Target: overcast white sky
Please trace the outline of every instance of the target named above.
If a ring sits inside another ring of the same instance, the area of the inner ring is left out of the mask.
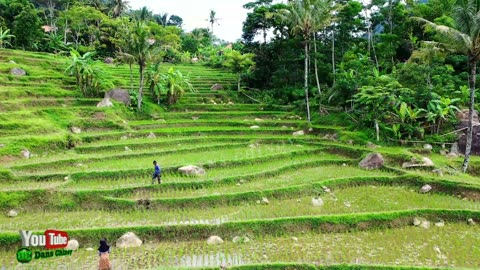
[[[233,42],[241,38],[242,30],[242,23],[246,18],[247,10],[243,9],[243,5],[254,0],[130,0],[130,6],[134,9],[138,9],[146,5],[155,14],[167,12],[170,15],[174,14],[183,18],[184,22],[183,28],[188,31],[198,27],[209,27],[208,21],[210,10],[213,9],[216,13],[216,17],[219,18],[218,25],[214,25],[214,34],[218,37],[224,40]]]

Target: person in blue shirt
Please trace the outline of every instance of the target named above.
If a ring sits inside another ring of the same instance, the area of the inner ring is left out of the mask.
[[[154,172],[152,178],[152,184],[156,183],[155,182],[155,179],[157,179],[159,184],[161,184],[161,170],[160,166],[158,166],[156,161],[154,159],[153,163],[154,167]]]

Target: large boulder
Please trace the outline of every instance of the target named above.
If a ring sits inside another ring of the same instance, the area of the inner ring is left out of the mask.
[[[426,157],[422,157],[420,161],[416,158],[412,158],[410,162],[404,162],[402,165],[403,168],[408,168],[427,167],[434,167],[434,165],[433,161]]]
[[[221,90],[225,90],[224,89],[223,85],[216,83],[211,87],[212,92],[213,91]]]
[[[468,108],[457,113],[457,117],[458,123],[457,129],[462,130],[459,134],[458,141],[458,153],[454,153],[456,154],[460,153],[464,155],[466,147],[467,131],[469,119],[468,116],[469,113]],[[479,121],[478,112],[474,110],[473,117],[473,133],[471,153],[475,155],[480,155],[480,125]]]
[[[105,98],[109,98],[115,100],[119,102],[121,102],[127,106],[129,106],[131,102],[130,97],[128,90],[122,89],[113,89],[105,93]]]
[[[364,169],[370,170],[374,169],[378,169],[384,166],[384,160],[383,156],[379,153],[371,153],[361,161],[360,160],[359,166]]]
[[[114,58],[110,57],[106,57],[104,60],[104,63],[107,64],[113,64],[114,62]]]
[[[217,245],[222,244],[224,243],[223,239],[218,236],[210,236],[207,240],[207,244],[210,245]]]
[[[116,247],[121,248],[138,247],[142,245],[142,241],[132,232],[127,232],[119,238],[116,242]]]
[[[101,108],[106,107],[113,107],[113,104],[109,98],[105,98],[97,104],[97,107]]]
[[[79,242],[77,240],[73,239],[72,239],[68,241],[67,245],[68,246],[64,248],[67,250],[77,250],[79,247]]]
[[[179,172],[185,175],[192,176],[204,175],[205,174],[205,170],[204,169],[197,166],[191,165],[187,165],[189,166],[184,166],[179,168],[178,171]]]
[[[421,193],[427,193],[432,190],[432,186],[427,184],[423,186],[422,186],[420,190]]]
[[[24,76],[26,75],[26,71],[20,68],[13,68],[10,70],[10,74],[12,75],[19,76]]]

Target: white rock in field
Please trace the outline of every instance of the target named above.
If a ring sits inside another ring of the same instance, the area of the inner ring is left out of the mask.
[[[471,225],[476,225],[476,222],[471,218],[470,217],[467,221],[468,224]]]
[[[32,156],[30,151],[26,149],[25,149],[21,151],[21,155],[25,158],[28,159]]]
[[[263,197],[261,201],[262,204],[267,205],[269,204],[269,202],[268,198],[264,197]]]
[[[75,134],[80,134],[82,132],[80,128],[75,126],[72,126],[71,128],[71,132]]]
[[[234,102],[230,101],[226,104],[230,105],[234,105]]]
[[[68,246],[64,248],[67,250],[77,250],[79,247],[79,242],[77,240],[73,239],[72,239],[68,241],[67,245]]]
[[[69,176],[65,176],[64,179],[66,181],[70,180],[70,177]]]
[[[427,150],[432,150],[433,148],[431,144],[425,144],[424,143],[423,148]]]
[[[110,98],[106,97],[107,98],[102,99],[102,101],[100,101],[97,105],[97,107],[101,108],[108,107],[113,107],[113,103],[111,102]]]
[[[142,245],[142,241],[132,232],[127,232],[119,238],[116,242],[116,247],[121,248],[138,247]]]
[[[359,165],[361,168],[369,170],[378,169],[384,166],[384,160],[383,156],[379,153],[371,153],[361,161],[360,160]]]
[[[425,229],[429,229],[430,227],[430,222],[428,221],[424,221],[420,224],[420,228],[421,227]]]
[[[206,173],[204,169],[197,166],[192,165],[189,165],[178,168],[178,172],[179,172],[186,175],[193,176],[203,175]]]
[[[260,129],[260,127],[256,125],[252,126],[251,125],[250,129]]]
[[[256,143],[252,143],[254,144],[250,144],[249,147],[250,148],[254,149],[260,146],[260,144]]]
[[[245,236],[241,237],[239,236],[235,236],[232,240],[233,243],[246,243],[250,242],[250,239],[249,238]]]
[[[132,150],[127,146],[124,147],[125,152],[128,152]]]
[[[440,169],[436,169],[432,170],[432,173],[437,175],[441,177],[444,175],[442,170]]]
[[[224,243],[223,239],[218,236],[210,236],[207,240],[207,244],[210,245],[217,245],[222,244]]]
[[[325,205],[324,204],[324,203],[322,199],[320,198],[312,198],[311,202],[313,206],[317,207]]]
[[[87,251],[93,251],[94,249],[90,247],[85,249]]]
[[[431,186],[427,184],[423,186],[422,187],[420,191],[422,193],[427,193],[432,190],[432,186]]]
[[[351,203],[348,201],[344,201],[344,206],[348,208],[351,207]]]
[[[192,118],[191,116],[192,120],[196,121],[197,120],[200,118],[197,116],[192,116]]]
[[[6,147],[5,146],[5,144],[0,144],[0,148]]]
[[[7,214],[8,217],[14,217],[18,216],[18,212],[14,210],[10,210]]]
[[[419,219],[415,217],[413,220],[413,225],[418,226],[423,222]]]
[[[293,132],[292,135],[295,136],[301,136],[305,135],[305,132],[302,130],[298,130],[300,131]]]
[[[260,118],[255,118],[254,121],[259,122],[264,122],[264,120]]]
[[[285,126],[280,127],[283,129],[288,129],[288,127],[284,125]]]
[[[296,242],[298,242],[298,238],[296,237],[292,237],[291,239]]]
[[[327,193],[331,193],[331,191],[328,187],[324,186],[322,186],[323,191]]]
[[[119,139],[123,140],[127,140],[129,138],[127,136],[123,136]]]
[[[407,168],[422,167],[434,167],[434,165],[433,161],[426,157],[422,157],[422,158],[419,162],[417,158],[412,158],[410,162],[404,162],[402,165],[403,168]]]
[[[152,132],[150,132],[148,136],[147,137],[147,138],[152,139],[156,138],[156,135]]]
[[[445,225],[444,221],[438,221],[440,222],[436,222],[435,225],[435,226],[440,227],[444,227]]]

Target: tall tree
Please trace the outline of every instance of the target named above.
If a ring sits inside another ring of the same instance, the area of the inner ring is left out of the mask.
[[[139,73],[140,77],[139,82],[138,99],[138,111],[142,110],[143,91],[144,85],[144,71],[147,63],[155,44],[155,40],[151,36],[150,30],[147,25],[148,14],[150,14],[149,10],[145,7],[143,7],[138,14],[137,18],[134,20],[133,25],[125,25],[125,30],[122,34],[122,39],[120,47],[121,47],[122,53],[126,53],[134,57],[139,67]]]
[[[30,5],[26,5],[22,11],[15,18],[13,29],[13,33],[15,37],[15,42],[17,46],[26,49],[31,49],[35,48],[35,43],[40,40],[43,35],[41,28],[41,22],[39,17],[38,17],[36,9],[35,10],[31,4]]]
[[[330,20],[333,7],[333,0],[293,0],[289,2],[288,8],[280,11],[277,15],[289,25],[292,33],[299,35],[302,37],[304,44],[304,87],[306,103],[307,117],[309,123],[311,119],[309,101],[308,73],[309,43],[313,33],[322,27],[323,27],[326,21]]]
[[[119,17],[120,15],[129,9],[129,1],[125,0],[112,0],[110,4],[111,8],[111,13],[113,18]]]
[[[211,33],[213,37],[214,30],[213,32],[214,28],[214,24],[217,23],[217,25],[219,20],[216,16],[216,12],[212,9],[213,10],[210,10],[208,21],[210,23],[211,29]]]
[[[465,154],[465,158],[462,167],[463,172],[467,172],[471,151],[473,132],[473,119],[475,96],[475,89],[477,70],[476,72],[477,63],[480,59],[480,0],[458,0],[453,10],[452,15],[455,21],[455,28],[434,23],[425,19],[416,17],[415,19],[423,23],[427,29],[435,32],[444,46],[455,52],[463,54],[467,56],[470,70],[469,83],[470,90],[469,111],[469,120],[467,134],[467,138]]]

